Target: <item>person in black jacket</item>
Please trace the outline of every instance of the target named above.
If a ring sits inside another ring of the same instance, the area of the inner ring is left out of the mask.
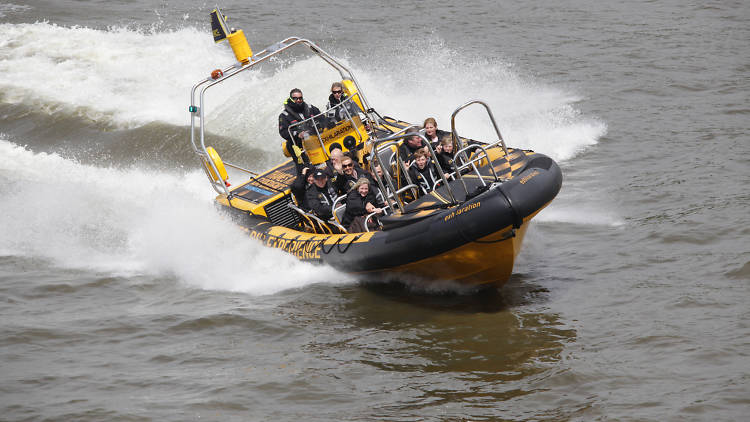
[[[341,161],[344,155],[341,145],[335,142],[330,145],[329,150],[329,159],[325,161],[326,168],[323,170],[327,172],[330,181],[333,186],[336,186],[338,177],[343,174],[343,170],[341,165]]]
[[[334,82],[331,87],[331,92],[327,106],[327,116],[329,119],[329,123],[335,123],[351,117],[357,116],[359,111],[360,111],[359,106],[350,99],[343,90],[343,85],[339,82]]]
[[[307,188],[305,196],[305,201],[313,213],[323,220],[330,220],[332,217],[332,206],[336,196],[334,190],[328,182],[328,177],[325,171],[320,170],[316,170],[313,177],[313,183]]]
[[[415,154],[414,164],[409,168],[409,174],[411,181],[419,187],[420,194],[418,196],[431,192],[436,182],[440,179],[436,167],[423,151],[417,151]]]
[[[434,150],[440,144],[440,140],[445,136],[450,134],[449,133],[438,129],[437,124],[435,119],[429,116],[423,123],[423,128],[427,139],[431,144]]]
[[[307,211],[311,210],[305,201],[306,191],[309,186],[313,184],[313,178],[315,170],[313,166],[308,164],[304,166],[300,174],[295,179],[290,187],[292,193],[298,205],[302,210]]]
[[[358,166],[356,162],[350,156],[344,155],[341,162],[342,173],[337,176],[336,181],[333,185],[338,195],[342,195],[347,194],[353,187],[361,177],[367,178],[371,184],[376,183],[373,177],[370,173]]]
[[[361,177],[347,195],[345,212],[341,223],[351,232],[361,232],[366,231],[364,218],[368,215],[374,212],[381,214],[383,213],[383,203],[379,201],[370,189],[370,182],[367,178]],[[370,222],[374,226],[374,222]]]
[[[407,168],[410,166],[414,159],[414,153],[419,150],[427,151],[427,147],[423,139],[418,135],[414,135],[405,139],[402,143],[398,150],[400,155],[401,160],[403,161]],[[419,129],[415,128],[411,128],[406,132],[415,132]]]
[[[296,145],[301,150],[303,147],[302,141],[309,135],[314,135],[314,128],[309,124],[297,125],[289,128],[294,124],[310,118],[321,113],[316,106],[305,103],[301,89],[295,88],[290,91],[290,97],[285,101],[283,110],[279,116],[279,135],[286,140],[286,148],[292,157],[297,167],[298,174],[302,169],[302,158],[300,153],[292,148]]]
[[[453,169],[454,155],[454,147],[452,137],[449,135],[442,138],[438,147],[436,151],[437,155],[438,163],[445,174],[451,173],[455,170]]]

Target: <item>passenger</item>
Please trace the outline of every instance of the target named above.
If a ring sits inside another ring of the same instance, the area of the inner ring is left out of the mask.
[[[431,144],[434,150],[440,145],[440,140],[450,133],[437,129],[437,124],[435,118],[429,117],[423,122],[423,128],[425,132],[425,136]]]
[[[384,174],[382,168],[383,167],[379,164],[375,164],[373,167],[374,174],[375,174],[382,179],[385,184]]]
[[[340,195],[346,194],[350,191],[360,178],[364,177],[368,179],[371,183],[375,183],[373,177],[370,173],[356,165],[354,160],[349,155],[344,155],[341,161],[343,174],[337,178],[336,184],[334,187],[337,193]]]
[[[383,213],[383,203],[379,201],[370,189],[370,182],[367,178],[361,177],[355,184],[352,189],[347,195],[345,212],[342,219],[342,224],[347,228],[349,232],[362,232],[366,231],[365,220],[366,216],[374,212],[381,214]],[[368,224],[371,229],[378,225],[371,219]]]
[[[413,165],[409,169],[409,174],[411,181],[419,187],[420,194],[417,196],[421,196],[430,192],[437,181],[440,180],[436,167],[429,159],[427,154],[420,150],[415,153],[415,157]]]
[[[311,165],[307,164],[303,168],[300,174],[294,180],[290,188],[293,195],[298,205],[298,207],[305,211],[309,211],[311,209],[307,205],[305,199],[307,189],[313,182],[313,177],[316,169]]]
[[[297,125],[290,128],[294,124],[310,118],[316,115],[320,114],[320,110],[313,105],[308,104],[304,101],[302,92],[297,88],[290,90],[290,96],[284,103],[284,109],[279,116],[279,135],[286,140],[286,149],[290,154],[297,168],[298,175],[301,172],[303,160],[301,156],[301,152],[303,147],[302,141],[308,136],[314,134],[314,130],[312,126],[308,124],[302,125]],[[293,149],[294,145],[298,147],[298,150]]]
[[[326,221],[332,219],[332,207],[335,197],[335,193],[329,183],[327,174],[321,170],[316,170],[313,179],[313,183],[307,188],[305,196],[305,201],[315,215]]]
[[[329,156],[332,160],[333,159],[335,154],[337,156],[339,160],[343,154],[343,149],[341,145],[337,142],[333,142],[329,147]]]
[[[331,92],[327,106],[327,116],[330,122],[338,122],[351,117],[357,116],[360,110],[357,104],[350,100],[350,98],[343,91],[343,85],[339,82],[334,82],[331,87]]]
[[[454,155],[454,147],[451,135],[447,135],[442,138],[440,144],[438,148],[439,152],[436,150],[438,162],[442,169],[445,174],[451,173],[455,170],[453,169]]]
[[[336,184],[336,180],[338,176],[343,175],[343,170],[341,164],[341,160],[343,157],[343,153],[341,145],[337,143],[332,143],[329,149],[329,160],[326,161],[326,171],[333,186]]]
[[[402,144],[399,148],[399,152],[400,156],[407,168],[410,166],[413,161],[415,152],[419,150],[423,150],[427,153],[427,147],[424,141],[421,136],[417,135],[413,135],[405,139]],[[413,127],[406,132],[417,132],[419,128]]]
[[[375,164],[373,168],[374,173],[380,178],[386,191],[390,193],[390,189],[385,179],[384,178],[384,174],[381,165]],[[379,195],[380,191],[379,185],[378,185],[377,181],[373,178],[372,188],[376,196],[380,201],[385,199],[383,195]],[[393,205],[392,204],[392,200],[389,200],[389,204]]]

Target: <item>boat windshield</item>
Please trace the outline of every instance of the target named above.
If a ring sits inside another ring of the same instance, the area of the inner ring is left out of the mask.
[[[355,93],[354,95],[310,118],[291,124],[288,129],[289,138],[293,138],[293,133],[307,132],[307,135],[303,142],[302,149],[307,155],[311,163],[318,164],[324,162],[330,158],[329,149],[332,143],[337,143],[345,150],[360,150],[369,137],[368,130],[370,125],[368,116],[362,111],[358,103],[359,94]]]

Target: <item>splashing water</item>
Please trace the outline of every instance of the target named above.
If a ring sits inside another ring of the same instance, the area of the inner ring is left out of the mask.
[[[179,126],[188,124],[189,89],[212,69],[226,67],[235,61],[227,45],[216,45],[200,30],[190,27],[164,32],[118,27],[102,30],[77,27],[69,28],[45,23],[0,25],[0,83],[3,88],[2,102],[31,104],[50,113],[63,112],[77,114],[87,119],[107,122],[119,128],[130,128],[158,120]],[[363,63],[343,60],[354,72],[371,104],[381,113],[417,123],[432,115],[443,130],[450,130],[450,115],[456,107],[471,99],[486,100],[492,108],[500,130],[509,145],[542,151],[559,160],[566,160],[597,141],[607,131],[604,123],[582,116],[574,106],[578,96],[515,73],[510,65],[497,59],[465,57],[433,40],[408,42],[401,50],[373,51],[389,60],[370,59]],[[207,127],[214,133],[243,140],[250,146],[278,152],[277,116],[291,87],[299,87],[304,91],[307,101],[322,108],[327,100],[330,83],[339,78],[338,73],[315,56],[300,59],[278,60],[211,89],[206,97]],[[477,105],[457,117],[457,128],[461,135],[490,141],[497,139],[486,113]],[[428,72],[422,67],[404,64],[434,62]]]
[[[216,212],[206,192],[205,175],[198,171],[185,174],[150,173],[136,168],[120,169],[85,166],[52,154],[37,154],[5,140],[0,140],[0,193],[3,212],[0,216],[0,254],[48,259],[63,268],[80,268],[116,274],[145,274],[176,277],[187,284],[198,288],[240,291],[255,294],[268,294],[317,282],[352,282],[350,278],[328,267],[317,267],[311,272],[311,266],[279,251],[262,246]]]

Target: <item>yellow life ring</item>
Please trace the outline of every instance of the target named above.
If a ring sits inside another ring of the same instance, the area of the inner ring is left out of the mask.
[[[227,172],[223,163],[219,155],[214,148],[209,146],[206,150],[208,154],[208,158],[211,160],[218,171],[222,181],[226,183],[228,176]],[[217,177],[215,172],[213,168],[210,163],[206,160],[204,160],[204,164],[210,175],[211,179],[215,182],[219,182],[219,177]]]

